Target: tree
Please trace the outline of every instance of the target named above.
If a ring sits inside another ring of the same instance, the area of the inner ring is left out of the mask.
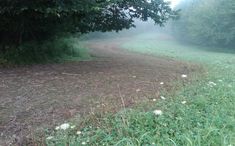
[[[177,16],[177,11],[173,11],[169,6],[169,3],[167,3],[162,0],[38,0],[34,1],[30,0],[1,0],[0,3],[0,44],[6,45],[12,45],[10,44],[19,45],[28,41],[38,41],[45,40],[51,37],[53,37],[62,33],[85,33],[93,31],[111,31],[113,30],[118,31],[134,27],[133,23],[135,18],[145,21],[150,18],[153,19],[156,24],[162,25],[169,19]]]
[[[234,45],[235,39],[235,0],[205,0],[207,1],[201,0],[193,0],[183,2],[181,6],[179,6],[182,10],[182,15],[180,20],[176,23],[175,28],[178,33],[184,38],[192,42],[200,44],[217,45],[225,46]]]

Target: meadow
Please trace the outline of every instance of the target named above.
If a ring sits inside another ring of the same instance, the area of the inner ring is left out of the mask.
[[[177,82],[173,83],[177,90],[170,92],[162,91],[160,99],[154,99],[151,103],[145,102],[133,108],[126,108],[115,114],[107,114],[101,117],[91,118],[87,118],[80,123],[87,126],[76,125],[72,126],[72,122],[67,124],[65,130],[56,130],[48,135],[46,142],[49,145],[95,145],[136,146],[146,145],[147,146],[166,146],[170,145],[179,146],[202,146],[206,145],[217,146],[231,146],[235,145],[235,78],[234,74],[235,70],[235,57],[233,52],[223,48],[213,48],[182,44],[171,38],[166,37],[162,38],[158,36],[150,35],[140,35],[132,38],[128,41],[122,44],[122,48],[132,52],[136,52],[146,54],[153,56],[179,60],[197,64],[203,67],[203,73],[189,76],[185,75],[184,78],[191,78],[191,83]]]
[[[235,0],[95,0],[55,0],[51,1],[45,0],[34,1],[24,0],[0,0],[0,23],[0,145],[20,145],[76,146],[85,145],[98,146],[102,145],[129,146],[235,146],[235,42]]]

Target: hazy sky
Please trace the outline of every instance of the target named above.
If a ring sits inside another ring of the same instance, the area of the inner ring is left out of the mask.
[[[164,0],[167,1],[171,2],[171,7],[173,8],[182,0]]]

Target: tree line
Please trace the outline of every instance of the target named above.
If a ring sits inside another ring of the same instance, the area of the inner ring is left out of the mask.
[[[235,0],[183,0],[178,6],[181,10],[181,18],[176,22],[175,22],[173,26],[176,33],[182,39],[192,43],[209,45],[220,46],[235,46]]]

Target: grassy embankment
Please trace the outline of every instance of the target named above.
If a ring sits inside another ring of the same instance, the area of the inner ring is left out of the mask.
[[[149,36],[137,36],[137,37],[122,46],[131,51],[173,58],[191,62],[201,64],[207,69],[207,75],[202,78],[198,78],[192,83],[173,93],[162,93],[166,100],[159,99],[153,107],[149,107],[147,112],[141,107],[133,109],[128,109],[121,111],[115,115],[108,115],[104,118],[99,118],[92,122],[100,124],[94,126],[88,121],[88,126],[82,129],[76,134],[77,129],[61,130],[51,134],[47,141],[47,145],[65,145],[69,143],[69,145],[114,145],[119,146],[156,145],[160,146],[163,145],[167,146],[171,145],[180,146],[201,146],[205,145],[218,146],[230,146],[235,145],[235,72],[235,53],[224,49],[218,49],[194,46],[183,45],[173,40],[163,40],[149,39]],[[157,109],[161,110],[163,114],[157,116],[152,111]]]

